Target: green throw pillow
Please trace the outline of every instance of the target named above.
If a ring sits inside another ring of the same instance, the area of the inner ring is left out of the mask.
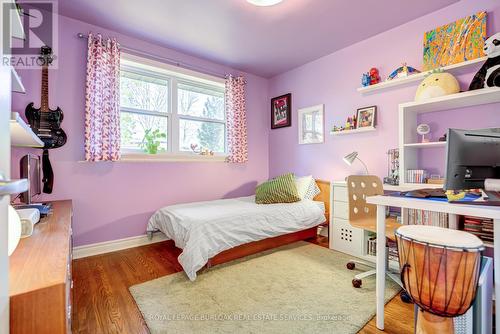
[[[261,184],[257,186],[256,190],[255,203],[260,204],[289,203],[296,202],[301,200],[298,193],[295,183],[295,178],[292,173],[288,173],[275,178]]]

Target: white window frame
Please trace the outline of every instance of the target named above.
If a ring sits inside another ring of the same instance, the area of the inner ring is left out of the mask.
[[[128,161],[224,161],[227,156],[227,121],[224,113],[224,119],[220,120],[179,114],[177,105],[178,101],[177,96],[179,83],[191,85],[197,87],[215,89],[224,94],[225,90],[224,79],[182,68],[177,67],[164,63],[130,54],[122,53],[121,58],[121,70],[141,75],[162,79],[168,81],[168,101],[167,112],[162,112],[125,107],[120,107],[120,113],[125,112],[162,117],[167,118],[168,127],[167,130],[167,152],[162,152],[155,154],[148,154],[139,149],[121,149],[121,160]],[[225,144],[224,153],[216,153],[212,156],[202,155],[190,152],[180,150],[179,135],[180,128],[179,127],[181,119],[224,124],[224,140]]]

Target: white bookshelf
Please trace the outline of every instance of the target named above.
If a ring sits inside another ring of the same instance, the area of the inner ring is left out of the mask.
[[[375,131],[377,129],[374,127],[365,127],[361,128],[358,128],[349,130],[337,131],[330,131],[330,134],[335,136],[353,134],[367,132]]]
[[[30,127],[20,116],[18,112],[12,112],[11,115],[10,126],[11,146],[20,147],[28,147],[41,148],[45,145],[40,138],[32,131]]]
[[[399,135],[400,183],[404,186],[417,185],[405,182],[406,178],[406,171],[410,169],[419,169],[418,158],[419,149],[432,148],[442,148],[446,147],[446,142],[437,142],[421,143],[418,135],[416,131],[417,125],[417,118],[419,114],[424,113],[458,109],[466,107],[476,106],[500,102],[500,88],[486,88],[434,98],[419,102],[412,102],[404,103],[399,105]],[[440,185],[424,184],[427,187],[443,187]],[[493,126],[499,124],[491,124]]]
[[[407,76],[408,77],[398,78],[382,82],[377,84],[359,88],[356,90],[362,94],[367,94],[372,93],[377,91],[399,86],[403,87],[412,83],[421,81],[432,71],[423,72]],[[447,72],[451,73],[455,75],[460,74],[468,69],[484,62],[488,58],[486,57],[479,58],[463,62],[446,66],[441,68],[443,70]]]

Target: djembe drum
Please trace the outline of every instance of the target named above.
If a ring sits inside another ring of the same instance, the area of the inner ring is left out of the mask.
[[[454,333],[453,317],[463,315],[472,305],[476,295],[477,286],[481,265],[482,252],[484,248],[482,241],[475,236],[467,232],[431,226],[413,225],[406,225],[397,229],[395,233],[397,241],[401,274],[401,278],[404,288],[418,307],[417,333]]]

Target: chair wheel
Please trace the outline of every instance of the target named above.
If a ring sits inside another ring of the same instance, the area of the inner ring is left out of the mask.
[[[360,279],[353,279],[352,282],[353,287],[356,288],[361,288],[362,282],[362,280]]]
[[[407,303],[413,303],[411,296],[404,290],[402,290],[399,295],[402,302]]]
[[[355,268],[355,263],[353,262],[348,262],[346,265],[347,269],[352,270],[356,269]]]

